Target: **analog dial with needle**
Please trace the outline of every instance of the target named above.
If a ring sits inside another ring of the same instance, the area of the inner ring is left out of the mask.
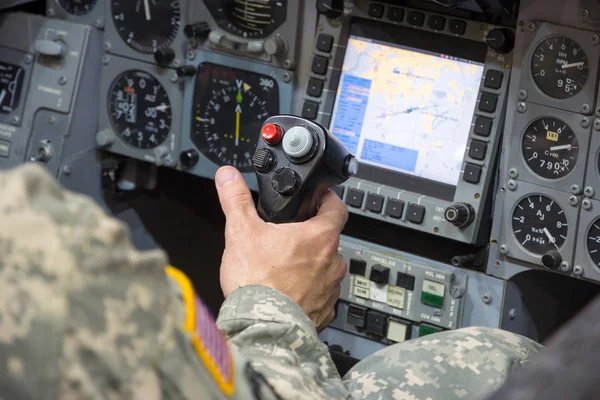
[[[537,175],[543,178],[550,179],[559,179],[568,175],[574,168],[578,160],[579,148],[577,138],[571,128],[564,121],[551,117],[545,117],[534,121],[529,125],[524,134],[522,140],[522,155],[529,168]]]
[[[564,244],[567,238],[568,232],[568,226],[566,217],[561,206],[552,199],[543,195],[531,195],[522,199],[516,206],[513,212],[512,219],[512,229],[516,239],[522,247],[534,254],[539,255],[545,254],[551,250],[559,250]]]
[[[196,78],[193,106],[191,139],[198,149],[210,160],[218,165],[231,165],[243,172],[252,172],[252,158],[258,137],[263,123],[268,117],[279,113],[279,104],[278,87],[276,81],[271,77],[250,72],[209,63],[204,63],[199,66]]]

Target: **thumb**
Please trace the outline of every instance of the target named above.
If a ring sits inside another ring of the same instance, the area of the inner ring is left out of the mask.
[[[236,169],[230,166],[226,166],[219,169],[216,174],[215,179],[219,200],[227,221],[231,221],[237,219],[258,217],[253,199],[249,189],[244,180],[240,172]]]

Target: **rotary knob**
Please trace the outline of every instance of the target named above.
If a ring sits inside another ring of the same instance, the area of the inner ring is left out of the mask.
[[[197,23],[186,25],[184,28],[184,33],[186,37],[190,39],[195,38],[207,37],[211,31],[208,22],[197,22]]]
[[[551,269],[555,269],[559,268],[562,262],[562,257],[560,253],[555,250],[551,250],[547,252],[547,253],[543,255],[541,260],[543,265],[547,268]]]
[[[333,19],[337,18],[343,15],[344,9],[344,0],[318,0],[316,4],[317,11],[322,14],[328,18]]]
[[[506,53],[510,52],[514,48],[515,42],[515,35],[513,31],[504,27],[499,29],[494,29],[489,32],[486,38],[486,42],[488,46],[499,53]]]
[[[267,39],[264,43],[264,49],[267,54],[274,56],[282,53],[287,50],[287,45],[284,39],[279,36]]]
[[[183,150],[180,154],[180,162],[182,167],[186,169],[188,169],[192,168],[198,163],[199,159],[199,154],[196,150],[192,149],[184,151]]]
[[[156,51],[154,54],[154,58],[158,65],[159,65],[163,66],[168,65],[174,60],[175,56],[175,52],[173,49],[169,48],[164,48],[166,49],[161,49]]]
[[[253,158],[253,165],[255,169],[259,172],[263,173],[267,172],[272,169],[275,163],[276,159],[275,154],[270,150],[266,148],[259,148],[256,152]]]
[[[444,215],[445,219],[452,224],[457,227],[465,227],[469,225],[473,222],[475,215],[475,211],[473,207],[469,204],[465,203],[457,203],[445,209]]]
[[[299,178],[296,173],[291,168],[283,167],[276,170],[272,178],[272,186],[275,191],[280,194],[288,196],[293,194],[297,187],[299,182]]]

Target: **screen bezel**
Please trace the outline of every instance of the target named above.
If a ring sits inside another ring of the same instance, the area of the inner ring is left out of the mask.
[[[386,44],[404,46],[440,54],[446,54],[450,56],[472,61],[484,65],[488,48],[484,43],[467,39],[438,34],[437,33],[388,24],[384,24],[358,18],[352,18],[348,40],[353,36],[374,40]],[[456,186],[408,174],[379,167],[361,162],[358,173],[355,178],[370,181],[448,201],[453,201],[460,179]],[[330,129],[334,122],[333,114],[329,125]],[[343,73],[339,77],[338,88],[341,83]],[[332,115],[334,110],[337,97],[336,93]],[[340,68],[343,68],[344,55]]]

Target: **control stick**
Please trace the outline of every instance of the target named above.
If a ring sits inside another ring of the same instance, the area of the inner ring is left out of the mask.
[[[268,118],[263,125],[253,159],[253,164],[258,181],[259,195],[258,213],[265,221],[278,223],[297,222],[304,221],[316,215],[318,205],[321,198],[329,188],[341,184],[358,171],[358,161],[340,141],[319,124],[303,118],[289,115],[281,115]]]

